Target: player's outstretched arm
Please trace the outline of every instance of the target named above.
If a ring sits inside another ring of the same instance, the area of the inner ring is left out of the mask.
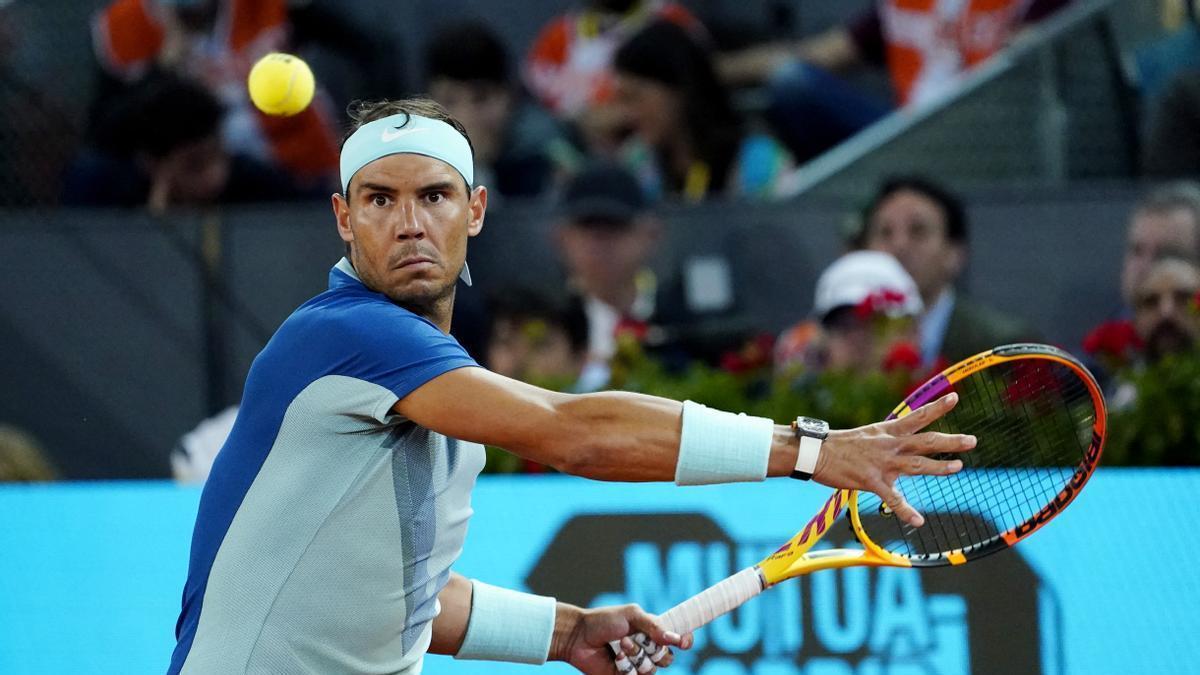
[[[658,619],[635,605],[585,609],[548,598],[513,592],[482,585],[480,598],[474,598],[475,583],[454,572],[438,597],[441,611],[434,620],[429,653],[453,655],[463,658],[524,662],[565,661],[584,673],[611,675],[616,671],[608,643],[619,640],[631,663],[648,658],[629,637],[636,632],[652,636],[657,643],[687,649],[692,645],[692,636],[668,632]],[[669,652],[657,664],[658,668],[669,666],[674,657]],[[473,610],[480,614],[472,617]]]
[[[395,412],[447,436],[497,446],[565,472],[597,479],[629,481],[726,482],[790,475],[797,466],[800,442],[790,427],[755,418],[737,417],[691,404],[690,420],[684,418],[684,404],[664,398],[624,392],[603,392],[575,395],[551,392],[478,368],[459,368],[433,379],[395,404]],[[947,474],[959,470],[961,462],[930,459],[929,455],[967,450],[975,445],[972,436],[919,431],[952,409],[958,399],[952,393],[905,417],[849,430],[830,432],[811,471],[815,480],[834,487],[870,490],[890,499],[895,478],[903,474]],[[913,514],[900,507],[900,515],[911,520]]]

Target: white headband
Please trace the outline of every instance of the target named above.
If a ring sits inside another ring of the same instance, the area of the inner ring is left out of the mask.
[[[342,148],[340,159],[340,168],[343,193],[347,193],[350,179],[366,164],[391,154],[408,153],[424,155],[446,162],[460,173],[470,188],[473,184],[473,158],[469,143],[463,134],[447,123],[419,115],[400,113],[364,124],[347,139]]]

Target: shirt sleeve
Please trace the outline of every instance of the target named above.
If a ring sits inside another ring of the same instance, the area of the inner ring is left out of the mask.
[[[376,384],[388,390],[399,400],[429,381],[451,370],[478,365],[453,337],[444,333],[429,321],[408,311],[386,303],[371,303],[349,314],[334,329],[346,342],[344,346],[346,356],[339,373]]]

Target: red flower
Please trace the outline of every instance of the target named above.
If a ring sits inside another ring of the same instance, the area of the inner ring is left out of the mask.
[[[1131,322],[1126,320],[1104,322],[1084,338],[1082,346],[1085,352],[1100,357],[1108,357],[1123,361],[1131,357],[1133,352],[1141,350],[1143,346],[1142,340],[1137,334]]]
[[[861,319],[868,319],[875,314],[884,313],[891,309],[903,307],[906,297],[905,293],[892,289],[884,289],[869,295],[855,306],[855,315]]]
[[[730,373],[738,374],[771,366],[774,348],[775,339],[773,335],[764,333],[756,336],[744,344],[739,350],[726,352],[721,356],[720,367]]]
[[[1008,379],[1003,396],[1007,405],[1014,407],[1022,403],[1036,401],[1044,391],[1051,391],[1056,392],[1061,390],[1061,380],[1056,376],[1057,368],[1026,360],[1020,360],[1012,363],[1012,367],[1008,374]]]
[[[645,340],[649,327],[647,322],[627,317],[622,317],[618,322],[614,329],[614,336],[618,338],[625,336],[629,336],[640,343]]]
[[[912,344],[908,342],[896,342],[883,358],[882,365],[883,372],[892,372],[898,370],[913,372],[921,365],[921,356],[919,350]]]

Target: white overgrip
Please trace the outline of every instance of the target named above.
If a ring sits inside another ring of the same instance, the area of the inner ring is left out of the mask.
[[[709,623],[718,617],[731,611],[762,592],[763,588],[762,580],[756,566],[751,566],[742,570],[714,585],[671,609],[662,615],[661,619],[668,630],[681,634],[691,632]]]

